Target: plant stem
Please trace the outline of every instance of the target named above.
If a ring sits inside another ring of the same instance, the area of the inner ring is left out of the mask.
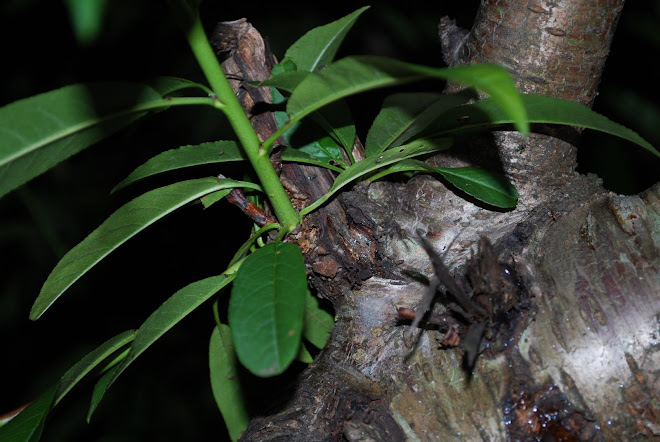
[[[194,19],[187,29],[187,40],[219,103],[217,107],[225,113],[245,152],[269,200],[282,227],[287,233],[294,229],[299,221],[299,217],[292,205],[278,177],[270,160],[267,149],[262,147],[257,135],[249,121],[224,74],[220,65],[209,43],[198,14],[195,14]],[[180,0],[180,4],[186,0]]]

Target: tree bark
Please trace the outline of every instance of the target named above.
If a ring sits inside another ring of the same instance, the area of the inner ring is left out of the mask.
[[[660,438],[660,371],[660,183],[636,196],[618,196],[601,188],[600,180],[575,173],[577,129],[537,126],[526,139],[511,131],[462,139],[460,149],[428,160],[437,165],[475,164],[501,168],[518,188],[520,199],[517,209],[508,212],[494,211],[466,201],[433,177],[417,176],[404,185],[382,182],[358,186],[307,217],[301,229],[291,238],[300,245],[308,264],[310,282],[319,295],[332,301],[337,321],[330,341],[315,362],[300,376],[289,397],[270,414],[253,419],[242,440],[360,441],[437,440],[625,440]],[[439,25],[444,57],[448,64],[491,62],[502,64],[510,71],[522,92],[556,96],[592,105],[623,0],[576,0],[560,2],[483,0],[471,32],[462,32],[446,17]],[[464,352],[470,348],[466,322],[438,304],[434,314],[451,322],[437,327],[423,327],[409,341],[403,336],[408,324],[398,316],[398,308],[415,308],[427,287],[407,275],[413,270],[432,276],[429,259],[416,236],[419,231],[431,242],[461,286],[475,290],[476,282],[460,276],[480,263],[476,245],[484,234],[490,239],[500,261],[516,271],[516,306],[501,317],[478,346],[481,352],[472,371],[465,369]],[[281,177],[301,206],[321,196],[333,181],[331,172],[315,167],[284,164]],[[231,59],[240,58],[241,49],[234,49]]]

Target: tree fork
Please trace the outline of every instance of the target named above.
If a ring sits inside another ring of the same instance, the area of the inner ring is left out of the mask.
[[[307,217],[294,238],[303,249],[313,286],[334,305],[338,319],[331,340],[316,361],[302,374],[290,394],[268,415],[254,418],[242,439],[247,440],[423,440],[526,439],[545,436],[583,440],[651,438],[660,435],[660,423],[652,405],[658,403],[659,330],[660,254],[656,238],[660,235],[660,184],[637,196],[621,197],[603,189],[598,180],[575,174],[575,129],[538,128],[542,133],[523,139],[513,132],[497,132],[492,139],[481,137],[476,147],[468,139],[465,149],[433,159],[441,164],[478,164],[486,143],[493,148],[486,156],[513,179],[521,196],[519,206],[511,212],[490,211],[463,200],[433,178],[420,176],[403,185],[382,182],[354,188]],[[507,65],[522,91],[562,97],[591,105],[623,2],[568,1],[560,4],[483,1],[472,31],[441,34],[445,56],[455,63],[489,61]],[[535,307],[512,323],[511,340],[502,350],[479,355],[473,375],[463,371],[461,349],[439,349],[444,334],[433,330],[421,331],[415,348],[404,346],[405,325],[397,324],[397,308],[414,308],[421,298],[425,286],[401,274],[406,269],[423,270],[429,266],[428,258],[412,235],[420,229],[441,253],[458,236],[445,257],[445,265],[460,274],[480,234],[488,234],[501,260],[515,267]],[[298,193],[313,201],[331,185],[332,175],[325,169],[289,164],[282,166],[282,175],[294,183]],[[236,50],[232,59],[251,52]]]

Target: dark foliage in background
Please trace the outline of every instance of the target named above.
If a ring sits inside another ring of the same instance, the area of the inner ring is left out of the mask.
[[[243,215],[228,205],[218,204],[205,211],[198,205],[184,209],[136,237],[82,279],[60,303],[35,323],[28,320],[29,309],[50,271],[65,252],[80,241],[121,204],[149,189],[187,176],[166,175],[109,197],[109,190],[137,166],[162,150],[230,136],[217,112],[205,109],[187,109],[160,113],[65,162],[0,201],[0,331],[4,339],[0,412],[8,411],[33,398],[58,379],[70,365],[108,337],[137,326],[163,301],[184,284],[218,273],[247,234],[246,223],[233,223]],[[102,33],[97,40],[83,47],[75,40],[63,2],[12,0],[0,4],[0,35],[4,43],[0,88],[0,105],[70,84],[98,80],[141,80],[162,74],[203,81],[184,40],[169,19],[164,2],[110,1]],[[121,379],[88,426],[83,422],[91,390],[82,388],[56,409],[43,440],[89,441],[202,440],[211,432],[226,432],[210,392],[207,362],[208,334],[213,324],[210,308],[196,310]],[[660,46],[656,31],[660,17],[660,2],[629,2],[620,22],[594,109],[637,131],[651,143],[660,146],[660,114],[653,57],[636,58],[635,53],[656,54]],[[343,46],[343,52],[386,55],[407,61],[438,66],[441,62],[436,26],[442,14],[454,17],[467,28],[480,2],[470,1],[437,6],[434,10],[408,3],[405,10],[378,4],[361,18]],[[265,5],[241,9],[241,4],[206,0],[201,11],[209,30],[216,21],[247,17],[268,40],[276,56],[307,30],[342,16],[358,7],[353,2],[338,2],[307,10]],[[580,153],[580,170],[600,174],[609,190],[630,194],[644,189],[659,179],[657,171],[644,169],[650,154],[613,138],[593,133],[584,135]],[[353,101],[356,120],[376,112]],[[219,171],[194,169],[191,176],[207,176]],[[265,383],[258,383],[254,395],[266,395]],[[240,231],[226,232],[230,225],[243,225]]]

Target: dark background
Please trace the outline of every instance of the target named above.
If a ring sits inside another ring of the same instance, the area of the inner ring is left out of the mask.
[[[183,179],[213,175],[221,172],[238,179],[236,168],[198,168],[147,180],[109,197],[109,191],[134,168],[161,151],[181,146],[231,137],[221,115],[208,109],[180,108],[157,114],[85,151],[0,200],[0,331],[3,343],[0,364],[0,413],[8,411],[42,394],[71,365],[109,337],[138,326],[158,306],[183,285],[221,272],[238,245],[249,235],[249,225],[239,211],[223,202],[203,211],[199,205],[183,209],[136,236],[86,274],[36,323],[28,319],[29,310],[44,280],[60,258],[122,204],[147,190]],[[64,2],[40,0],[4,0],[0,5],[0,34],[3,44],[0,78],[0,105],[73,83],[103,80],[143,80],[163,74],[204,81],[178,29],[170,21],[165,2],[139,2],[123,0],[109,1],[101,35],[85,45],[75,38]],[[77,388],[50,415],[43,441],[161,441],[222,440],[227,436],[209,387],[207,358],[209,336],[214,324],[209,302],[158,341],[113,386],[88,426],[84,421],[92,385]],[[637,131],[655,146],[660,146],[660,112],[655,61],[660,45],[660,1],[630,1],[623,13],[607,65],[595,109]],[[479,1],[439,2],[434,10],[415,2],[406,2],[404,7],[378,4],[364,14],[349,35],[339,56],[365,53],[389,56],[416,63],[441,66],[440,51],[436,28],[440,17],[447,14],[469,28]],[[351,2],[318,3],[308,10],[278,5],[254,5],[206,0],[201,13],[209,31],[215,22],[247,17],[269,42],[273,52],[280,58],[288,46],[309,29],[341,17],[361,6]],[[599,174],[610,190],[627,194],[640,192],[659,179],[660,161],[635,146],[604,135],[586,132],[580,147],[580,170]],[[370,104],[355,100],[353,112],[358,122],[368,122],[378,109],[383,94],[367,94]],[[255,404],[271,393],[268,382],[254,382]]]

